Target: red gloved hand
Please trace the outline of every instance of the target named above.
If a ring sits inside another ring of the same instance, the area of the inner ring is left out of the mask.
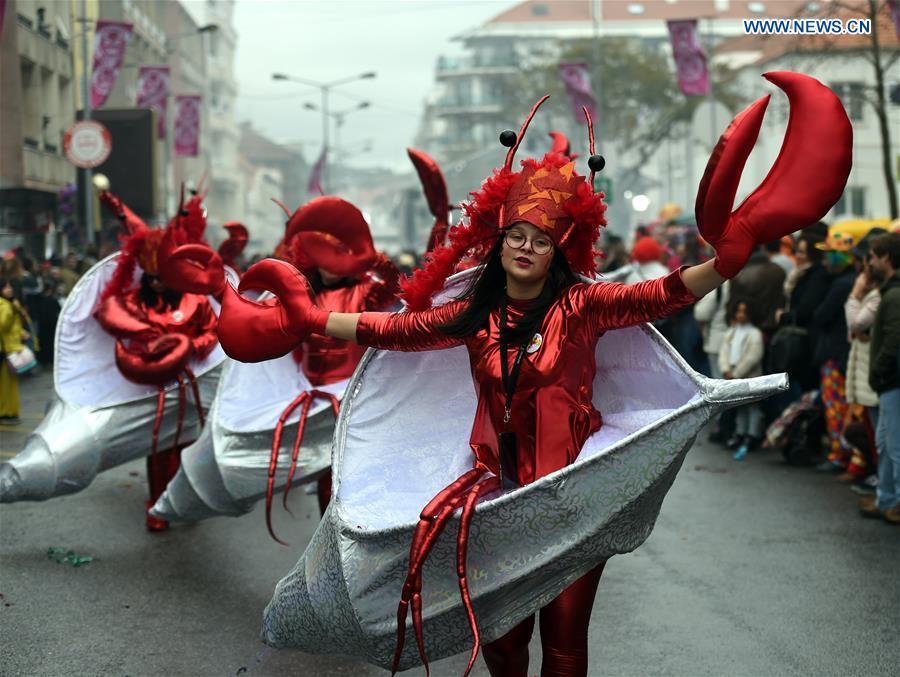
[[[219,339],[224,351],[232,358],[244,362],[260,362],[279,357],[290,352],[311,334],[324,335],[329,313],[321,310],[315,306],[312,292],[305,277],[289,263],[274,259],[266,259],[249,268],[240,282],[239,291],[256,290],[271,291],[278,300],[274,303],[258,303],[243,297],[229,285],[225,289],[218,325]]]
[[[183,334],[165,334],[136,349],[127,346],[120,340],[116,342],[116,364],[123,376],[130,381],[144,385],[162,386],[176,379],[187,365],[193,351],[190,339]]]
[[[808,226],[822,218],[839,199],[844,189],[852,164],[852,128],[841,101],[828,87],[806,75],[787,71],[763,74],[767,79],[785,91],[790,101],[790,115],[783,145],[769,174],[750,196],[732,213],[731,209],[745,163],[757,139],[769,96],[757,100],[735,118],[720,138],[711,156],[698,190],[695,212],[700,235],[716,249],[715,270],[724,277],[732,278],[740,271],[758,244],[769,242]]]

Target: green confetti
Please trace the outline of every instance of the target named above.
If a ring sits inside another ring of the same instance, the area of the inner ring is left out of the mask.
[[[66,563],[70,564],[74,567],[80,567],[93,561],[93,557],[88,555],[78,555],[73,551],[58,547],[50,547],[47,551],[47,558],[59,564]]]

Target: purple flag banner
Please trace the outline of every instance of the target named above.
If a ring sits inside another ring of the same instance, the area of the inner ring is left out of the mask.
[[[185,156],[196,157],[199,151],[200,113],[201,95],[180,95],[176,97],[174,128],[174,134],[175,156]]]
[[[322,183],[324,166],[326,161],[327,153],[327,148],[323,146],[321,153],[313,167],[308,181],[307,192],[311,194],[316,193],[324,196],[325,192]]]
[[[897,38],[900,39],[900,0],[887,0],[894,26]]]
[[[679,86],[683,94],[687,96],[704,96],[709,94],[710,86],[706,56],[698,36],[696,19],[671,21],[667,22],[671,40],[673,55],[675,61]]]
[[[103,105],[114,87],[132,31],[132,23],[98,20],[96,26],[91,83],[91,108],[97,108]]]
[[[5,12],[6,10],[7,0],[0,0],[0,34],[2,34]]]
[[[593,119],[597,120],[597,103],[593,95],[588,68],[585,63],[575,63],[571,64],[560,64],[560,74],[564,83],[576,123],[585,122],[582,107],[586,107]]]
[[[157,112],[157,133],[159,138],[166,138],[166,99],[168,92],[170,69],[166,66],[142,66],[139,70],[137,99],[135,104],[140,108],[151,108]]]

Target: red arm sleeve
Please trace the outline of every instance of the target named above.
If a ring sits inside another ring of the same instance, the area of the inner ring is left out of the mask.
[[[662,277],[630,285],[600,282],[594,284],[580,285],[572,290],[581,298],[576,298],[575,302],[583,305],[590,321],[598,332],[630,326],[664,317],[692,304],[699,299],[684,285],[680,269]]]
[[[464,306],[464,302],[454,301],[437,307],[422,311],[390,313],[365,312],[361,314],[357,328],[357,340],[358,344],[389,350],[410,352],[441,349],[463,344],[462,340],[446,336],[438,327],[452,320]]]
[[[368,287],[364,302],[364,309],[369,310],[379,310],[390,306],[396,299],[396,295],[399,290],[400,273],[391,259],[384,254],[379,252],[374,265],[367,275],[366,283]]]

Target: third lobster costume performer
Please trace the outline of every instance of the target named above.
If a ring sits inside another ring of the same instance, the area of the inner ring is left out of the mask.
[[[587,558],[550,599],[531,606],[513,603],[533,593],[523,577],[502,596],[492,581],[509,569],[509,556],[490,565],[492,548],[503,544],[481,538],[478,552],[469,553],[469,537],[478,502],[483,535],[488,514],[500,519],[521,501],[547,501],[570,490],[561,483],[551,490],[548,481],[587,461],[578,456],[607,424],[596,405],[597,344],[608,333],[668,315],[696,301],[741,270],[757,244],[774,240],[820,218],[839,199],[850,170],[851,127],[839,99],[816,79],[785,71],[765,76],[788,94],[792,105],[788,134],[775,168],[760,187],[732,214],[731,208],[743,165],[758,135],[768,97],[756,101],[734,120],[717,144],[698,191],[697,216],[700,233],[716,250],[715,260],[630,286],[590,281],[596,272],[593,247],[605,222],[603,195],[592,191],[594,172],[604,168],[590,132],[590,178],[577,174],[573,161],[559,153],[522,161],[520,172],[513,167],[515,153],[541,98],[518,133],[504,131],[500,141],[509,148],[506,160],[464,207],[467,221],[450,232],[448,245],[439,247],[405,287],[406,313],[341,313],[317,306],[304,277],[288,263],[267,259],[248,270],[239,289],[267,289],[277,294],[279,305],[261,306],[226,288],[220,325],[221,345],[234,359],[251,361],[289,350],[311,335],[322,335],[391,351],[425,351],[465,346],[477,400],[469,441],[469,468],[424,505],[410,545],[407,573],[398,598],[396,647],[388,660],[383,638],[365,643],[386,625],[373,606],[381,573],[395,570],[389,549],[380,558],[360,519],[335,536],[324,521],[309,547],[331,553],[329,539],[358,537],[359,548],[372,547],[369,557],[331,572],[325,559],[308,558],[276,589],[276,598],[310,606],[297,611],[273,603],[267,611],[267,636],[284,646],[286,633],[336,635],[327,650],[355,651],[395,670],[413,665],[416,659],[403,648],[409,609],[420,660],[427,665],[425,622],[447,612],[446,596],[423,595],[423,568],[445,526],[460,507],[455,574],[474,643],[469,663],[470,670],[485,631],[484,657],[492,676],[523,677],[528,674],[528,644],[539,608],[544,676],[586,675],[587,632],[594,596],[607,558],[624,547],[586,549]],[[457,262],[467,254],[484,261],[460,297],[429,309]],[[339,475],[336,513],[351,502],[345,491],[375,492],[363,484],[344,485]],[[457,646],[443,619],[431,648]],[[341,575],[347,579],[344,597],[319,593]],[[407,488],[388,481],[379,484],[401,501]],[[478,557],[478,579],[466,575],[469,555]],[[631,541],[631,550],[648,535],[652,520]],[[548,553],[555,548],[563,555],[561,540],[546,536]],[[384,548],[391,546],[396,530],[383,533]],[[534,534],[522,532],[519,543],[530,542]],[[528,530],[528,523],[509,523],[508,527]],[[600,388],[623,388],[615,379]],[[366,453],[376,456],[385,452],[373,446]],[[593,514],[573,516],[589,523]],[[271,627],[280,613],[282,628]],[[429,470],[438,475],[437,458]],[[352,405],[341,416],[352,418]],[[659,379],[673,377],[661,369]],[[435,378],[425,371],[418,379]]]

